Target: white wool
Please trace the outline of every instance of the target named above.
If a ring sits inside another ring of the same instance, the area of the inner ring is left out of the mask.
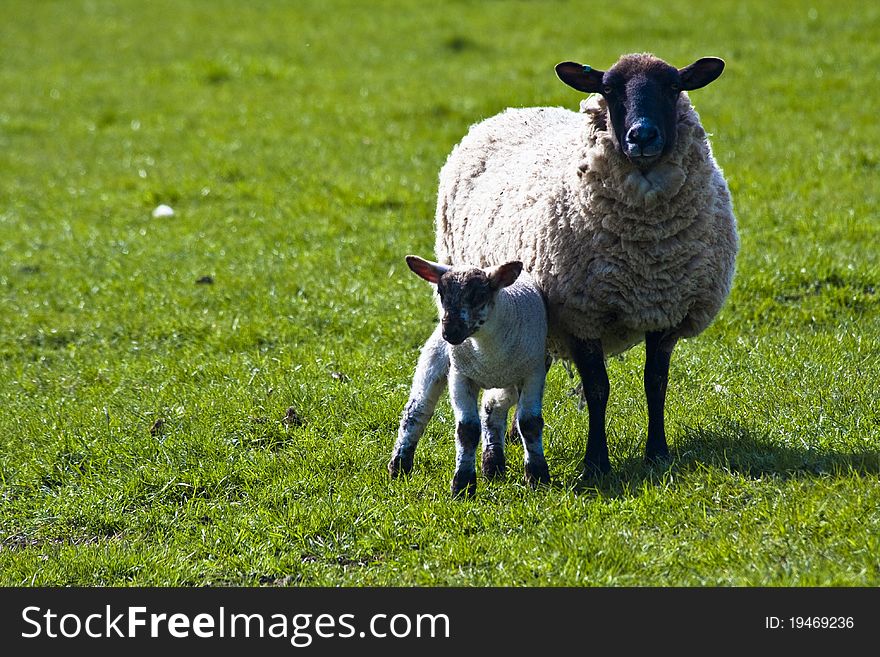
[[[546,337],[547,327],[545,307],[540,293],[529,274],[523,271],[515,282],[497,292],[493,308],[479,331],[458,345],[447,345],[451,366],[476,383],[483,389],[502,388],[521,385],[523,381],[537,369],[544,367],[546,351]]]
[[[668,330],[677,337],[690,337],[704,330],[719,311],[731,287],[738,237],[728,189],[688,95],[681,93],[676,145],[662,163],[643,175],[614,146],[604,99],[596,94],[583,101],[580,113],[557,107],[510,109],[473,126],[467,136],[454,148],[440,174],[436,224],[436,256],[441,263],[490,266],[514,259],[521,260],[547,299],[551,345],[555,352],[567,356],[567,336],[601,340],[606,354],[619,353],[643,339],[646,331]]]

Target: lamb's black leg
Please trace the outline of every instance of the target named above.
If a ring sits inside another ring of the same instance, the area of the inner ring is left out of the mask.
[[[475,496],[477,485],[477,479],[475,467],[475,451],[480,439],[480,424],[474,421],[468,422],[458,421],[456,428],[456,467],[451,484],[451,493],[454,498]]]
[[[644,384],[648,409],[648,434],[645,455],[646,461],[655,462],[668,458],[669,454],[665,432],[664,411],[670,361],[672,352],[676,343],[676,339],[661,331],[646,333],[646,359],[644,373]]]
[[[597,340],[586,341],[571,337],[570,346],[572,358],[581,378],[589,416],[589,431],[586,452],[584,460],[584,474],[588,476],[609,473],[610,465],[605,428],[606,409],[610,391],[610,386],[605,364],[601,341]]]

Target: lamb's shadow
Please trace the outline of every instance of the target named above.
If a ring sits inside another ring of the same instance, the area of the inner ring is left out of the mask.
[[[673,438],[670,461],[664,464],[646,465],[641,454],[628,455],[617,462],[611,474],[596,478],[575,477],[570,481],[575,491],[584,494],[598,494],[608,497],[632,496],[634,491],[646,484],[660,485],[668,481],[670,475],[682,474],[704,467],[712,467],[750,478],[772,477],[785,479],[821,476],[841,476],[845,475],[874,476],[880,475],[880,449],[845,450],[815,449],[805,446],[781,445],[758,428],[731,421],[716,429],[688,429]]]

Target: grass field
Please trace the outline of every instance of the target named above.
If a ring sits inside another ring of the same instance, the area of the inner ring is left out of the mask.
[[[880,4],[857,1],[773,2],[381,2],[9,1],[0,28],[0,582],[11,585],[748,585],[880,585],[880,124]],[[712,328],[678,347],[672,362],[667,421],[674,463],[654,470],[641,464],[646,426],[641,346],[609,362],[612,393],[608,414],[613,475],[589,487],[579,481],[587,427],[564,368],[552,367],[545,399],[546,449],[555,485],[533,492],[522,483],[521,447],[512,448],[507,480],[480,483],[476,500],[450,501],[453,420],[445,399],[419,448],[413,477],[390,483],[385,467],[420,345],[435,324],[429,288],[405,269],[404,253],[432,254],[437,171],[470,124],[510,106],[577,105],[581,96],[555,79],[553,65],[568,58],[607,68],[621,53],[648,50],[681,67],[704,54],[729,62],[719,82],[692,94],[733,192],[742,241],[733,293]],[[175,208],[174,217],[153,218],[150,211],[162,202]]]

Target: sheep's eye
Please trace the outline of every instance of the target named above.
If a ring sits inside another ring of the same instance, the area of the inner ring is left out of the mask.
[[[613,91],[612,87],[606,84],[603,88],[603,93],[607,95],[612,93]]]
[[[673,83],[670,88],[672,92],[676,93],[680,91],[681,91],[681,86],[678,84]]]

